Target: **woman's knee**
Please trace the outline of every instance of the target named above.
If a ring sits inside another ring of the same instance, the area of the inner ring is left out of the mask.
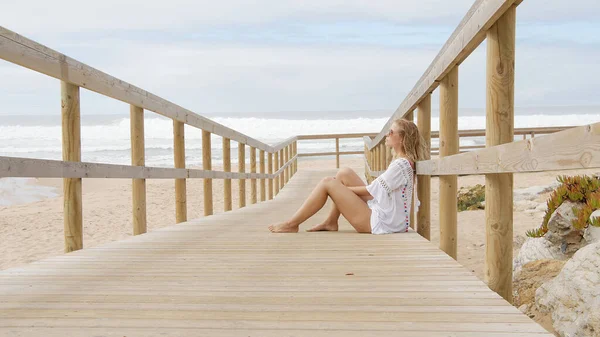
[[[339,170],[336,175],[336,178],[341,178],[346,177],[354,173],[354,171],[350,168],[348,167],[344,167],[340,169]]]

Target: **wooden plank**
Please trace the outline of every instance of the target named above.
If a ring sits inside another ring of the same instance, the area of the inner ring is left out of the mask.
[[[377,133],[348,133],[346,134],[330,134],[308,135],[299,135],[297,136],[297,140],[317,140],[325,139],[348,138],[354,138],[373,137],[377,135]]]
[[[276,173],[274,175],[274,186],[275,184],[274,192],[274,196],[278,194],[280,189],[280,185],[279,180],[280,178],[278,174]],[[277,172],[279,172],[280,168],[279,161],[279,155],[276,151],[274,154],[273,152],[274,160],[274,168],[276,171]]]
[[[257,201],[257,183],[256,179],[251,179],[250,182],[250,204],[255,204]],[[256,149],[252,147],[250,147],[250,169],[251,173],[256,173]]]
[[[336,168],[340,169],[340,158],[339,143],[339,139],[341,138],[335,138],[336,146],[336,151],[335,149],[336,157]]]
[[[300,157],[305,157],[324,156],[337,156],[338,154],[338,153],[334,152],[319,152],[315,153],[302,153],[297,155]],[[365,152],[363,151],[347,151],[343,152],[339,152],[339,154],[339,155],[351,155],[362,154]]]
[[[516,7],[512,6],[490,29],[487,34],[487,54],[486,145],[490,147],[514,141],[514,101],[516,25]],[[485,274],[489,287],[512,304],[513,236],[513,173],[502,173],[500,174],[487,174],[485,178],[485,196],[486,204],[485,211],[486,219]]]
[[[144,127],[144,113],[143,109],[132,105],[130,109],[131,159],[132,166],[145,166],[145,150]],[[133,235],[145,234],[147,230],[146,215],[146,184],[145,179],[132,179],[132,203],[133,225]]]
[[[485,38],[486,32],[504,12],[514,4],[516,0],[477,0],[466,15],[425,72],[379,133],[368,146],[372,148],[382,140],[396,118],[401,118],[418,107],[418,103],[435,89],[451,70],[469,56]]]
[[[266,182],[264,178],[260,178],[260,200],[261,202],[266,201]],[[261,174],[265,174],[265,154],[264,150],[259,150],[260,162],[259,164],[260,166],[260,172]]]
[[[476,151],[473,151],[436,160],[422,161],[417,164],[417,174],[442,175],[502,173],[531,172],[591,168],[600,167],[600,123],[588,125],[573,128],[549,135],[527,139]]]
[[[273,182],[274,178],[273,171],[273,153],[268,153],[268,163],[267,161],[268,173],[269,177],[268,182],[268,200],[272,200],[273,198]]]
[[[417,197],[420,202],[417,214],[417,232],[426,239],[430,241],[431,213],[431,176],[425,175],[417,175]],[[430,148],[431,142],[431,95],[427,95],[419,104],[417,110],[417,123],[420,134],[428,149]],[[425,160],[429,160],[430,156],[429,151],[426,155]]]
[[[211,133],[207,131],[203,130],[202,133],[202,162],[204,170],[212,170],[211,138]],[[213,203],[212,178],[204,178],[203,183],[203,193],[204,213],[205,217],[213,214]]]
[[[453,155],[458,152],[459,139],[458,134],[458,67],[455,67],[442,81],[440,87],[440,116],[439,120],[440,140],[440,158]],[[457,175],[449,175],[447,176],[441,176],[439,180],[440,248],[449,255],[455,259],[457,258]]]
[[[352,336],[402,334],[418,336],[551,336],[540,327],[492,291],[469,271],[414,232],[380,236],[355,234],[348,223],[342,220],[339,233],[302,233],[290,235],[275,235],[265,230],[265,225],[293,212],[305,199],[319,180],[336,172],[332,170],[300,171],[275,200],[165,228],[118,242],[40,261],[23,267],[0,271],[0,335],[114,335],[141,336],[159,334],[228,336],[237,335],[299,335],[337,335]],[[323,209],[317,217],[324,217],[329,209]]]
[[[64,161],[81,162],[81,143],[80,102],[80,98],[79,87],[72,84],[61,81],[61,103],[62,125],[62,155]],[[82,207],[82,182],[80,178],[63,178],[64,208],[64,226],[65,248],[66,253],[78,250],[83,248],[83,230]]]
[[[55,160],[48,160],[24,158],[6,157],[0,156],[0,177],[22,177],[55,178],[108,178],[117,179],[121,178],[134,179],[166,179],[189,178],[231,179],[270,178],[274,176],[267,174],[263,175],[259,174],[204,170],[196,169],[183,169],[148,167],[140,167],[125,165],[104,164],[84,162],[66,162]]]
[[[239,179],[238,182],[239,186],[238,191],[238,198],[239,208],[242,208],[246,206],[246,198],[245,179]],[[238,143],[238,169],[239,173],[245,173],[245,144],[241,143]]]
[[[186,165],[185,160],[185,132],[184,123],[174,120],[173,121],[174,147],[174,167],[177,169],[185,169]],[[187,193],[186,178],[175,179],[176,224],[187,221]]]
[[[223,138],[223,170],[226,172],[231,172],[230,139],[226,138]],[[231,179],[224,179],[224,211],[228,211],[232,210],[232,190]]]

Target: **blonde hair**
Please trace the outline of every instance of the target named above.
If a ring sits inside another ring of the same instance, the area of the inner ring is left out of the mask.
[[[402,146],[404,153],[409,160],[414,163],[418,161],[428,159],[429,149],[418,129],[415,123],[406,119],[397,119],[392,123],[399,128],[399,135],[402,139]],[[394,153],[394,158],[398,158],[398,155]]]

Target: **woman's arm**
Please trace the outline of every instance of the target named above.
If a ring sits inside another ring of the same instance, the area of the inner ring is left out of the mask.
[[[355,186],[351,187],[347,187],[350,189],[356,194],[359,196],[371,196],[366,187],[367,186]]]

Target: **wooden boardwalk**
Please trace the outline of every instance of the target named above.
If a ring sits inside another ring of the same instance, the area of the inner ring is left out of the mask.
[[[469,271],[414,232],[381,236],[355,234],[347,224],[342,223],[341,233],[270,234],[267,225],[284,218],[294,211],[321,177],[335,174],[333,170],[315,171],[300,170],[274,200],[231,212],[187,222],[121,241],[52,258],[0,272],[0,336],[375,336],[552,336],[545,330],[489,289]],[[313,222],[325,217],[324,213]]]

